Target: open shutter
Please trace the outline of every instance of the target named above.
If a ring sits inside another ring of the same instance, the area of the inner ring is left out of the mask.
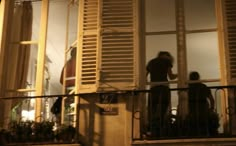
[[[79,6],[80,4],[80,14],[79,20],[80,18],[79,31],[79,45],[78,43],[79,49],[80,59],[79,66],[79,76],[80,74],[79,81],[79,92],[92,92],[96,91],[98,75],[97,74],[98,56],[97,58],[99,47],[98,49],[99,31],[99,1],[97,0],[81,0]]]
[[[236,1],[234,0],[224,0],[225,19],[226,36],[227,38],[226,40],[228,48],[229,60],[230,79],[231,80],[236,80]]]
[[[107,91],[128,90],[132,90],[137,88],[137,62],[136,64],[139,49],[137,43],[138,36],[137,21],[137,4],[136,0],[88,0],[84,2],[83,28],[82,55],[82,63],[81,90],[87,92],[102,92]],[[86,86],[90,88],[90,90],[83,90]],[[90,26],[86,31],[85,26]],[[90,32],[87,36],[85,32]],[[89,69],[88,73],[84,73]],[[87,12],[87,15],[84,13]]]
[[[138,48],[134,46],[136,42],[135,42],[137,35],[136,21],[137,16],[135,16],[136,12],[135,11],[136,4],[134,0],[103,0],[102,7],[102,30],[103,30],[101,38],[102,43],[101,54],[101,77],[99,86],[101,90],[131,90],[135,88],[135,84],[136,68],[135,63],[136,53]]]

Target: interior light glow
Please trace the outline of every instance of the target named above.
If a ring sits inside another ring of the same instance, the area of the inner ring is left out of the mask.
[[[21,113],[22,117],[22,121],[24,121],[28,120],[33,121],[35,117],[35,110],[29,110],[31,111],[24,110],[23,109]]]

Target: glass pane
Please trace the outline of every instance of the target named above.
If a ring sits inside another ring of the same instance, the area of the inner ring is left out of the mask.
[[[211,33],[206,33],[188,34],[187,37],[187,49],[188,71],[198,71],[200,74],[202,79],[219,79],[220,77],[220,73],[219,62],[218,58],[219,58],[218,50],[218,46],[217,33],[215,32],[209,32]]]
[[[32,32],[33,30],[32,35],[32,40],[39,40],[40,23],[41,15],[41,1],[36,1],[38,2],[33,2],[32,5],[33,9],[31,10],[33,10],[33,14],[32,27]]]
[[[146,32],[165,31],[176,30],[175,19],[175,1],[173,0],[146,0],[146,17]]]
[[[67,23],[67,17],[68,1],[51,1],[49,4],[49,14],[47,38],[47,46],[46,50],[47,58],[45,65],[48,69],[48,74],[50,77],[50,79],[47,84],[48,84],[50,90],[51,91],[46,93],[49,94],[58,94],[62,93],[62,87],[60,83],[60,80],[62,69],[65,63],[65,48],[69,46],[74,42],[77,35],[77,11],[78,6],[76,5],[70,5],[70,12],[68,28],[68,46],[66,46],[67,29],[66,25]]]
[[[77,40],[77,25],[78,19],[77,21],[78,17],[78,5],[70,5],[70,12],[69,21],[69,25],[68,40],[68,45],[69,45],[68,47]]]
[[[27,81],[29,87],[30,85],[30,88],[35,88],[36,83],[36,79],[37,65],[38,48],[38,45],[32,45],[30,50],[30,54],[29,63],[28,70]],[[35,93],[30,93],[31,96],[35,95],[33,94]]]
[[[34,65],[35,61],[33,55],[34,51],[37,50],[37,46],[38,45],[32,44],[20,44],[21,41],[29,41],[34,40],[34,35],[39,35],[37,30],[34,30],[33,24],[34,18],[34,10],[32,5],[31,2],[15,2],[12,17],[12,23],[11,28],[9,40],[8,39],[9,44],[8,48],[5,49],[4,55],[6,58],[4,68],[6,75],[6,79],[12,79],[6,81],[6,89],[9,90],[23,89],[28,88],[26,89],[31,89],[35,88],[35,77],[33,77],[34,72],[36,72],[35,63]],[[29,95],[32,93],[24,92],[20,92],[22,93],[18,95]],[[38,5],[39,9],[41,6],[41,2],[39,2]],[[12,96],[17,96],[16,92],[11,95]],[[37,55],[37,51],[36,51],[35,55]],[[39,11],[40,13],[40,8]]]
[[[184,1],[185,7],[185,13],[186,23],[186,27],[188,30],[197,29],[203,29],[216,28],[216,24],[215,7],[215,0],[186,0]]]

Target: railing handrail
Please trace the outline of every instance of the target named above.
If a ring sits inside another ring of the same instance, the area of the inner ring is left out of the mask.
[[[32,96],[13,96],[5,97],[1,97],[0,100],[2,99],[6,100],[13,99],[17,99],[22,98],[20,99],[29,98],[48,98],[61,97],[74,96],[78,96],[92,94],[134,94],[144,92],[149,92],[152,90],[148,89],[141,89],[137,90],[120,90],[105,92],[100,92],[86,93],[70,94],[60,94],[48,95]],[[226,89],[232,88],[236,88],[236,85],[222,85],[218,86],[207,86],[207,88],[213,89],[216,88],[214,89],[219,89],[228,88]],[[187,87],[183,87],[185,88],[170,88],[171,91],[180,90],[186,90],[190,89]]]

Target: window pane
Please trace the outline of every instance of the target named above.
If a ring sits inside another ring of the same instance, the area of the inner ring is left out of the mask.
[[[77,8],[79,8],[75,5],[70,5],[68,28],[68,32],[66,32],[67,28],[66,29],[67,19],[67,11],[68,7],[66,1],[60,1],[56,2],[52,0],[49,4],[49,15],[47,37],[47,43],[46,54],[50,61],[49,67],[50,75],[50,80],[49,84],[50,88],[50,93],[47,94],[57,94],[62,92],[62,87],[60,82],[60,78],[63,66],[64,66],[65,60],[64,55],[65,57],[65,48],[66,38],[68,34],[68,44],[67,49],[76,40],[77,24]],[[68,51],[67,55],[69,59],[70,57],[70,51]]]
[[[188,71],[198,71],[200,74],[202,79],[216,79],[220,78],[219,70],[220,70],[219,66],[219,62],[218,58],[219,58],[218,50],[217,33],[215,32],[209,32],[211,33],[206,33],[188,34],[187,37],[187,47]]]
[[[32,21],[32,40],[38,40],[39,38],[40,25],[41,13],[41,6],[42,8],[41,3],[40,1],[37,2],[33,2],[32,5],[33,9],[32,7],[33,14]]]
[[[197,29],[203,29],[216,28],[216,23],[215,8],[215,4],[214,0],[186,0],[184,1],[185,7],[185,13],[186,23],[186,27],[188,30]]]
[[[147,32],[166,31],[175,30],[175,1],[173,0],[146,0],[146,17],[146,30]]]

